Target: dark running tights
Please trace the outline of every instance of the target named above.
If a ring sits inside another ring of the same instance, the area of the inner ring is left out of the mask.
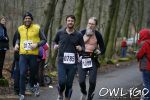
[[[0,79],[2,76],[2,72],[4,63],[5,55],[6,51],[1,51],[0,49]]]

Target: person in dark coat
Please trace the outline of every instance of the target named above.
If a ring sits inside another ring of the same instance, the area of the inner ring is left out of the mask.
[[[9,48],[9,39],[7,34],[7,30],[5,26],[6,22],[6,18],[3,16],[1,17],[0,18],[0,78],[4,78],[2,74],[2,73],[4,62],[6,52]]]
[[[14,78],[14,90],[15,94],[17,94],[18,96],[19,92],[19,80],[20,74],[19,70],[20,72],[19,67],[19,51],[14,51],[14,57],[12,65],[12,71],[11,69],[13,80]],[[17,40],[18,32],[17,34],[17,31],[14,35],[13,40],[13,46],[14,48]]]

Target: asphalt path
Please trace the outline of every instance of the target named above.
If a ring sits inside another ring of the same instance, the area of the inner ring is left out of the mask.
[[[105,73],[98,73],[97,78],[97,83],[95,93],[93,100],[114,100],[118,99],[123,100],[128,100],[132,99],[129,97],[133,96],[132,97],[136,96],[137,91],[142,91],[142,88],[141,90],[137,89],[136,88],[142,84],[141,74],[138,68],[138,64],[136,62],[127,66],[121,67],[111,71],[111,70]],[[57,98],[57,85],[54,85],[53,88],[46,87],[42,88],[41,89],[41,94],[39,97],[29,96],[26,97],[26,100],[56,100]],[[73,91],[72,95],[71,100],[80,100],[81,93],[80,90],[78,82],[78,78],[76,77],[74,80],[73,87]],[[87,78],[87,87],[88,85],[88,76]],[[115,92],[112,92],[113,91]]]

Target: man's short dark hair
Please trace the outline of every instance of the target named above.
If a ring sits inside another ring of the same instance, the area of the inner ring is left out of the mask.
[[[66,18],[66,22],[69,17],[75,20],[73,21],[76,21],[76,19],[74,15],[67,15]]]

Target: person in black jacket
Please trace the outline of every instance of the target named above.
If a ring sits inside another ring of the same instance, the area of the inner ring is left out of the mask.
[[[11,77],[15,78],[14,77],[13,75],[14,75],[13,72],[15,68],[15,63],[17,59],[18,62],[19,58],[19,52],[18,51],[14,51],[14,57],[12,65],[11,73],[12,73]],[[17,34],[17,31],[14,35],[13,40],[13,45],[12,43],[14,49],[17,39],[18,32]]]
[[[78,67],[79,79],[79,83],[82,94],[80,100],[92,100],[92,99],[94,95],[93,93],[95,89],[96,84],[97,70],[97,69],[100,65],[98,61],[98,55],[104,54],[105,50],[103,39],[101,35],[98,31],[95,30],[96,24],[97,26],[97,21],[95,17],[91,17],[88,22],[87,26],[88,27],[80,32],[82,33],[85,45],[85,52],[81,54],[80,55],[79,65]],[[89,89],[87,94],[86,87],[86,75],[88,71],[89,73]]]
[[[6,52],[9,48],[9,43],[8,45],[9,39],[7,34],[7,30],[5,26],[6,22],[6,19],[3,15],[0,19],[0,78],[4,78],[2,74],[2,73],[4,62]]]
[[[12,71],[11,69],[12,73],[12,77],[14,78],[14,91],[18,96],[19,92],[19,80],[20,74],[19,70],[20,72],[19,67],[19,51],[15,50],[17,51],[14,50],[14,57],[12,65]],[[17,40],[18,32],[17,34],[17,31],[14,35],[13,40],[13,46],[14,48]]]
[[[84,42],[82,36],[79,32],[74,29],[75,20],[76,20],[74,15],[68,15],[66,18],[66,27],[62,29],[61,29],[57,32],[55,37],[54,40],[54,49],[58,49],[57,66],[58,64],[58,92],[59,92],[57,100],[70,100],[71,98],[72,92],[72,88],[73,82],[77,67],[78,59],[78,53],[84,51]],[[65,93],[65,99],[63,99],[64,95]]]

